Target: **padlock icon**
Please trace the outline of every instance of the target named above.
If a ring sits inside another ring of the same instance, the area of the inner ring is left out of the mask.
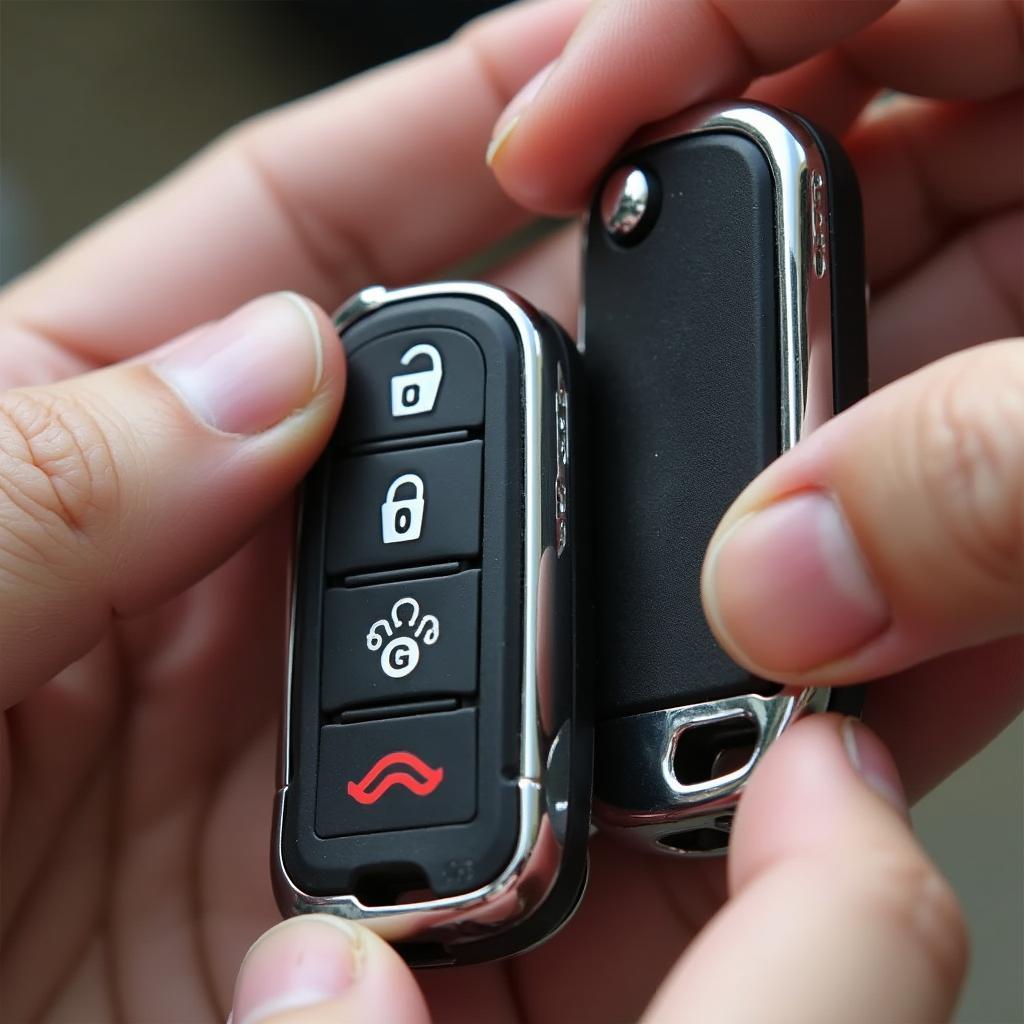
[[[391,411],[394,418],[429,413],[434,407],[443,376],[443,365],[440,353],[433,345],[423,343],[413,346],[404,353],[400,360],[401,365],[407,366],[415,359],[421,356],[427,357],[431,364],[430,369],[426,370],[396,375],[391,378]]]
[[[419,539],[422,529],[425,504],[423,479],[416,474],[408,473],[397,477],[388,488],[385,500],[381,506],[381,519],[382,539],[385,544],[406,542]],[[412,487],[415,497],[398,499],[397,492],[403,487]]]

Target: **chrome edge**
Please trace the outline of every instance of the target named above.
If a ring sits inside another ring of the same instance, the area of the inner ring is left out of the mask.
[[[542,516],[550,504],[543,488],[542,451],[544,417],[551,414],[542,401],[546,349],[534,307],[500,288],[477,282],[456,281],[427,284],[390,290],[377,285],[360,291],[337,311],[333,319],[339,333],[384,305],[434,296],[458,295],[479,299],[501,310],[512,322],[520,340],[523,368],[524,452],[524,501],[522,690],[518,836],[510,861],[494,881],[469,892],[436,900],[385,906],[367,906],[351,895],[325,897],[308,894],[297,887],[289,875],[282,854],[284,811],[290,775],[290,721],[298,559],[294,558],[283,730],[280,787],[276,793],[272,840],[272,868],[274,892],[281,910],[292,913],[325,912],[360,921],[390,941],[412,938],[453,944],[502,932],[525,919],[542,903],[557,878],[561,843],[549,816],[543,753],[546,746],[538,681],[538,601],[542,552]],[[295,539],[298,544],[301,521],[300,515]]]
[[[682,135],[728,131],[754,140],[766,158],[775,185],[776,277],[780,339],[780,453],[786,451],[833,414],[831,256],[828,250],[828,187],[824,157],[813,137],[800,121],[782,111],[753,102],[707,104],[645,130],[633,140],[624,156],[627,160],[639,150]],[[803,712],[825,710],[830,697],[827,687],[783,691],[769,697],[753,694],[627,717],[598,727],[598,748],[609,748],[608,724],[632,722],[632,761],[646,779],[644,809],[613,806],[595,800],[595,813],[605,830],[679,856],[707,856],[719,851],[700,853],[667,850],[657,841],[667,834],[701,826],[734,806],[764,750]],[[702,783],[683,786],[674,775],[673,758],[680,737],[687,728],[742,716],[758,725],[758,741],[745,766]],[[644,770],[638,750],[657,751],[657,768]]]
[[[602,735],[603,756],[616,765],[634,762],[631,780],[634,806],[628,807],[595,800],[595,811],[603,831],[612,832],[634,843],[656,844],[661,851],[676,856],[711,856],[724,850],[700,851],[674,849],[663,845],[665,837],[691,830],[716,827],[723,817],[729,817],[755,764],[791,723],[803,714],[827,709],[829,690],[822,688],[807,688],[771,696],[754,694],[736,696],[685,707],[654,711],[630,716],[613,721]],[[687,784],[680,782],[673,767],[677,745],[687,730],[732,719],[745,719],[757,727],[757,739],[744,765],[703,783]]]

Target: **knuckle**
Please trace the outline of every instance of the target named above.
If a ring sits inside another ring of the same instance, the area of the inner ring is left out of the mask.
[[[923,857],[892,857],[863,863],[858,873],[859,884],[854,887],[852,894],[862,914],[867,914],[891,933],[910,941],[921,953],[927,968],[946,985],[956,990],[965,972],[968,959],[969,939],[963,911],[952,888],[932,864]]]
[[[481,84],[490,94],[493,100],[495,118],[499,114],[502,108],[512,97],[514,91],[508,87],[493,59],[492,45],[493,19],[489,14],[483,14],[463,25],[452,37],[449,45],[459,52],[472,64]]]
[[[77,543],[117,507],[120,495],[118,464],[105,426],[98,412],[70,394],[17,389],[0,395],[0,521],[9,537],[36,544],[44,537],[68,547]]]
[[[957,549],[989,576],[1012,583],[1019,582],[1024,518],[1024,342],[1011,342],[972,352],[970,356],[956,361],[956,370],[937,376],[914,411],[917,420],[912,434],[916,461],[924,493],[941,519],[946,533]]]

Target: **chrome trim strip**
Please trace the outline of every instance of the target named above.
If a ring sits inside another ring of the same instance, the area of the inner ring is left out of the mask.
[[[604,754],[615,764],[627,763],[631,751],[659,751],[657,757],[637,767],[635,782],[638,798],[636,807],[627,808],[600,803],[598,815],[603,826],[628,829],[632,826],[677,823],[692,816],[706,817],[712,811],[719,814],[731,806],[753,767],[767,749],[795,719],[804,713],[826,710],[829,690],[823,688],[806,688],[770,696],[756,694],[735,696],[688,706],[647,712],[614,720],[617,732],[609,730],[604,737]],[[746,763],[738,768],[704,783],[684,784],[675,776],[674,761],[678,744],[685,731],[715,722],[743,718],[757,726],[758,736]]]
[[[784,112],[751,102],[713,104],[699,107],[643,131],[630,145],[626,160],[648,146],[684,135],[728,130],[753,140],[766,157],[775,186],[776,280],[780,340],[779,357],[780,452],[784,452],[833,414],[831,295],[830,259],[821,238],[828,225],[826,167],[820,148],[804,125]],[[736,802],[763,750],[801,713],[828,707],[828,688],[808,688],[797,691],[786,690],[769,697],[753,694],[633,716],[615,721],[635,720],[634,740],[651,735],[650,747],[644,739],[634,749],[660,749],[659,769],[646,773],[651,800],[643,811],[595,803],[595,811],[605,828],[629,833],[648,844],[663,834],[680,831],[679,823],[693,816],[695,828],[706,819],[710,808],[726,809]],[[674,775],[673,756],[681,733],[688,728],[743,715],[758,725],[759,735],[754,752],[744,767],[701,783],[683,786]],[[674,827],[646,828],[654,823],[675,822]],[[602,726],[598,727],[598,744],[601,749]],[[674,850],[676,856],[694,855]]]
[[[297,603],[298,571],[298,555],[302,539],[302,524],[304,501],[302,489],[295,504],[296,519],[293,546],[288,559],[288,572],[290,576],[289,598],[286,611],[287,617],[287,660],[284,693],[283,726],[278,755],[278,787],[287,787],[291,766],[290,725],[290,715],[297,627],[294,613]]]
[[[504,871],[489,884],[467,893],[423,902],[383,906],[366,906],[351,895],[324,897],[304,893],[289,877],[282,855],[284,802],[288,787],[291,695],[294,669],[290,660],[287,675],[281,786],[276,796],[272,865],[278,904],[295,912],[322,911],[360,920],[390,940],[412,937],[457,943],[461,925],[473,923],[467,939],[478,937],[488,925],[493,933],[501,932],[528,916],[543,901],[555,880],[559,864],[558,842],[548,817],[542,768],[544,747],[537,671],[538,605],[543,510],[547,507],[542,489],[543,387],[544,341],[534,322],[535,310],[503,289],[478,282],[443,282],[389,290],[377,285],[359,292],[335,314],[334,323],[340,332],[383,305],[423,298],[456,295],[479,299],[499,309],[512,321],[521,344],[523,366],[524,478],[523,612],[521,738],[519,792],[519,832],[512,856]],[[295,583],[293,579],[291,645],[294,641]]]

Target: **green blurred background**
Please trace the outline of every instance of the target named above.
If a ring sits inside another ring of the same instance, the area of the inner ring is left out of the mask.
[[[329,3],[228,0],[0,0],[0,281],[26,269],[98,217],[153,183],[228,126],[247,116],[338,81],[369,66],[443,39],[459,24],[495,4],[473,0],[377,0]],[[957,1019],[964,1024],[1018,1024],[1024,1020],[1024,723],[1020,719],[1001,738],[918,806],[913,815],[923,841],[952,881],[966,906],[974,939],[974,956],[969,985]],[[799,984],[800,965],[794,965],[792,978],[786,984]]]

